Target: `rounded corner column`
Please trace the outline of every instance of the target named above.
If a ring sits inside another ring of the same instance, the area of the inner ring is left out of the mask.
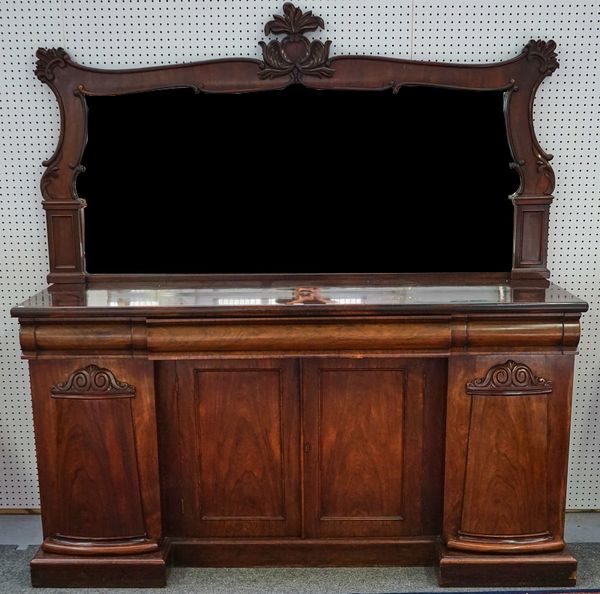
[[[450,357],[448,385],[443,533],[439,556],[440,585],[455,586],[570,586],[575,585],[577,562],[564,547],[564,526],[573,364],[573,354],[536,354],[515,352],[510,354],[461,354]]]

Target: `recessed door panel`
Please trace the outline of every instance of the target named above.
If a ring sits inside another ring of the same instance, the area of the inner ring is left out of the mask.
[[[430,414],[441,415],[440,398],[440,363],[412,359],[322,360],[304,360],[303,393],[304,397],[306,532],[315,537],[372,536],[424,535],[441,504],[440,475],[441,446],[439,433],[425,437],[423,431],[434,426]],[[438,503],[432,503],[431,489],[437,490]],[[432,440],[436,447],[426,446],[427,440]],[[434,402],[439,409],[435,412],[430,405]],[[426,395],[433,402],[425,404]]]
[[[167,362],[160,367],[159,383],[167,389],[175,390],[176,411],[172,403],[161,402],[178,420],[178,430],[176,435],[168,427],[163,434],[166,448],[176,452],[177,471],[170,460],[163,460],[165,479],[165,500],[171,532],[178,536],[291,536],[300,534],[300,479],[299,386],[297,362],[287,360],[221,361]]]
[[[471,428],[468,450],[461,532],[470,535],[497,535],[514,536],[548,534],[547,503],[547,473],[548,395],[508,396],[474,396],[471,408]],[[519,502],[512,506],[506,502]]]
[[[194,391],[200,465],[200,481],[203,487],[202,508],[202,520],[248,520],[252,519],[283,520],[285,516],[285,502],[281,407],[280,377],[277,369],[254,370],[250,369],[195,369],[194,374]]]
[[[62,512],[61,528],[63,537],[119,538],[144,537],[145,532],[137,467],[137,456],[134,440],[130,398],[81,398],[57,398],[55,403],[57,434],[57,452],[56,469],[57,483],[62,502]]]
[[[326,369],[321,371],[319,434],[320,446],[319,473],[320,482],[321,520],[372,520],[378,518],[391,521],[402,520],[402,465],[396,462],[402,459],[404,447],[403,437],[406,370],[347,370]]]

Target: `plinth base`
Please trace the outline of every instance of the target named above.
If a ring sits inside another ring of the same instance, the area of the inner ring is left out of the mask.
[[[560,552],[544,554],[497,555],[479,555],[450,551],[440,546],[439,559],[439,582],[441,586],[473,587],[486,586],[496,587],[539,586],[572,586],[576,585],[577,561],[566,549]]]
[[[57,588],[68,587],[107,587],[111,588],[126,587],[162,587],[166,586],[167,571],[168,545],[163,545],[159,550],[153,553],[125,556],[106,556],[100,557],[59,555],[44,552],[40,548],[30,564],[32,587],[53,587]]]

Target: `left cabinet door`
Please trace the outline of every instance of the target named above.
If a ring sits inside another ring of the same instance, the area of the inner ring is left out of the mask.
[[[156,550],[161,536],[161,521],[154,388],[153,364],[149,362],[119,359],[31,361],[30,368],[44,532],[43,548],[46,552],[81,555],[134,554]]]
[[[256,359],[252,360],[217,360],[162,362],[158,364],[157,388],[160,425],[159,431],[166,531],[171,536],[206,537],[233,537],[300,536],[301,526],[300,447],[300,399],[297,361],[281,359]]]

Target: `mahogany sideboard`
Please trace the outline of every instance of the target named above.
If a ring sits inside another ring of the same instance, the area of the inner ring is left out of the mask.
[[[103,70],[76,64],[63,48],[39,49],[36,75],[55,92],[61,112],[61,135],[40,184],[48,227],[50,287],[11,311],[20,321],[21,348],[30,367],[44,540],[30,567],[34,586],[164,586],[168,565],[242,566],[437,565],[441,585],[574,585],[577,565],[563,541],[573,367],[585,303],[547,281],[548,222],[555,175],[534,133],[532,109],[536,88],[558,68],[554,41],[532,40],[512,60],[482,65],[431,63],[370,56],[330,56],[331,44],[305,36],[325,26],[322,18],[288,4],[265,26],[265,34],[283,38],[261,43],[263,60],[234,58],[141,69]],[[327,156],[334,146],[346,156],[335,164]],[[315,130],[329,135],[322,147],[309,133]],[[345,197],[357,194],[363,199],[349,208]]]
[[[574,584],[577,562],[564,548],[563,534],[573,363],[579,337],[579,317],[587,305],[553,285],[532,293],[504,284],[460,286],[327,287],[297,291],[288,288],[88,289],[81,305],[59,305],[51,292],[43,292],[12,311],[20,318],[22,350],[30,364],[45,541],[31,565],[34,586],[164,585],[168,558],[176,564],[214,566],[439,565],[441,585]],[[322,304],[287,304],[304,291]]]

